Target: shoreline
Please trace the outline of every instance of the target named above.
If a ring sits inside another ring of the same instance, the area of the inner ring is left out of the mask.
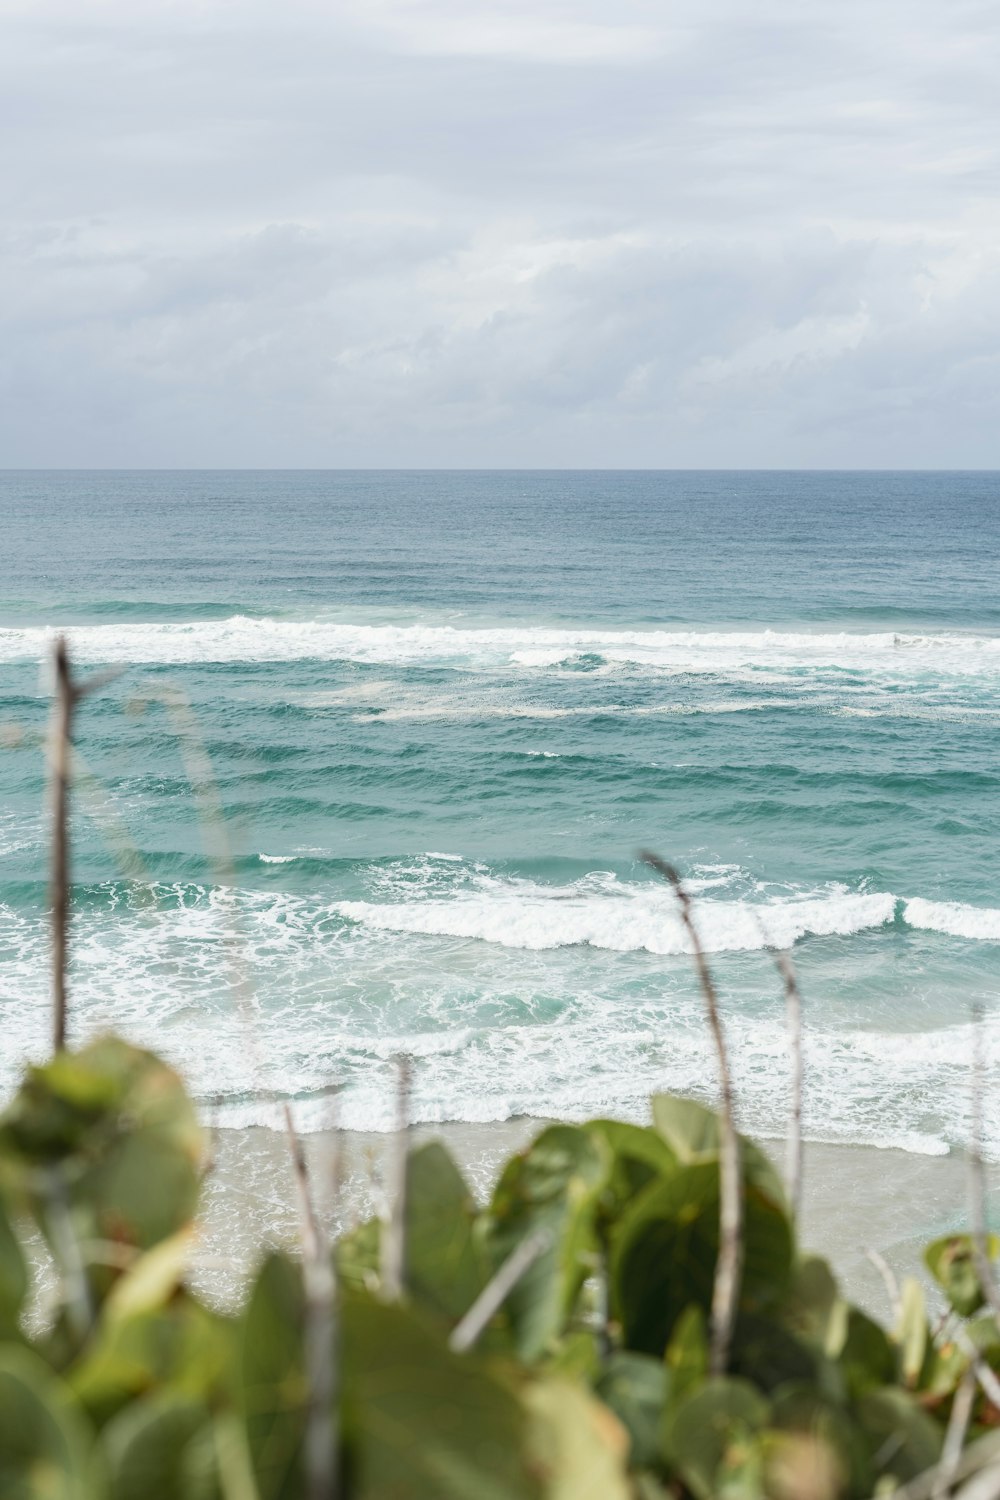
[[[830,1261],[845,1294],[885,1324],[892,1318],[883,1278],[865,1254],[869,1247],[883,1256],[897,1277],[912,1275],[928,1280],[920,1258],[924,1245],[937,1236],[967,1227],[967,1162],[963,1152],[926,1156],[891,1148],[835,1143],[805,1142],[800,1244]],[[210,1297],[229,1303],[238,1293],[263,1246],[298,1246],[298,1211],[288,1141],[282,1133],[260,1126],[212,1131],[213,1163],[203,1195],[201,1249],[195,1282]],[[383,1168],[395,1137],[385,1133],[328,1130],[302,1136],[320,1219],[334,1234],[381,1210]],[[502,1122],[413,1125],[409,1134],[411,1145],[435,1138],[444,1141],[478,1198],[489,1195],[503,1159],[526,1145],[550,1120],[522,1117]],[[783,1142],[763,1139],[759,1143],[779,1167],[783,1156]],[[995,1192],[995,1169],[986,1168],[992,1197]]]

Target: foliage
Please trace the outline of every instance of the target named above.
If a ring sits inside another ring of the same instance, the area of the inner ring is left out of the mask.
[[[741,1143],[746,1249],[728,1373],[708,1376],[709,1321],[719,1238],[719,1125],[714,1114],[689,1100],[656,1098],[648,1129],[606,1120],[549,1127],[505,1165],[489,1203],[479,1205],[441,1143],[425,1145],[409,1154],[405,1202],[404,1298],[392,1303],[379,1290],[380,1225],[363,1224],[334,1247],[336,1297],[328,1355],[338,1415],[338,1484],[342,1500],[682,1500],[850,1500],[888,1493],[938,1463],[953,1404],[973,1360],[1000,1366],[1000,1333],[983,1311],[982,1260],[968,1236],[954,1235],[930,1245],[925,1260],[951,1309],[933,1327],[919,1282],[904,1282],[896,1326],[889,1332],[842,1298],[829,1266],[799,1248],[779,1177],[758,1147]],[[0,1496],[28,1500],[306,1500],[312,1429],[316,1302],[299,1261],[281,1253],[263,1258],[243,1309],[227,1316],[204,1304],[187,1285],[203,1156],[199,1125],[178,1078],[157,1058],[110,1037],[31,1070],[0,1122]],[[465,1353],[451,1348],[452,1331],[529,1235],[538,1251]],[[58,1268],[58,1297],[47,1325],[29,1332],[23,1316],[31,1287],[21,1240],[33,1224]],[[972,1407],[968,1441],[1000,1423],[1000,1413],[979,1390]]]

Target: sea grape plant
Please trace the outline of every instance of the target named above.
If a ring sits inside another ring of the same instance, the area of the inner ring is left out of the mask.
[[[981,1275],[1000,1246],[957,1234],[932,1243],[925,1259],[946,1311],[930,1317],[919,1281],[904,1281],[893,1327],[884,1328],[842,1297],[830,1266],[801,1248],[780,1178],[764,1153],[748,1139],[740,1142],[743,1242],[737,1313],[724,1374],[710,1374],[713,1276],[719,1250],[719,1119],[692,1100],[658,1097],[648,1127],[607,1120],[549,1126],[503,1166],[489,1202],[478,1202],[440,1141],[412,1149],[406,1160],[402,1295],[382,1294],[379,1221],[361,1224],[331,1249],[335,1299],[329,1350],[336,1406],[335,1468],[325,1478],[323,1500],[859,1500],[874,1495],[958,1495],[968,1474],[999,1456],[990,1431],[1000,1424],[1000,1340]],[[200,1299],[189,1286],[205,1147],[193,1108],[176,1074],[153,1055],[110,1036],[30,1070],[0,1121],[0,1496],[14,1500],[320,1500],[307,1449],[313,1395],[307,1351],[311,1305],[300,1256],[263,1254],[242,1308],[226,1313]],[[472,1338],[456,1335],[527,1241],[536,1250]],[[52,1290],[47,1312],[37,1307],[38,1278]]]

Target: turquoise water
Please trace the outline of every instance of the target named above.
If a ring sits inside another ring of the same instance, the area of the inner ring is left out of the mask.
[[[80,670],[121,663],[124,674],[81,709],[78,743],[84,777],[76,829],[72,1024],[78,1037],[110,1022],[180,1062],[205,1106],[229,1123],[272,1120],[274,1094],[292,1098],[305,1128],[328,1122],[335,1087],[343,1124],[380,1129],[392,1122],[390,1058],[402,1050],[415,1057],[414,1114],[423,1120],[495,1120],[522,1113],[641,1115],[653,1088],[710,1093],[714,1071],[684,938],[670,894],[635,858],[648,845],[686,874],[725,1004],[745,1126],[780,1130],[786,1106],[784,1006],[768,943],[792,947],[807,1009],[807,1126],[811,1135],[940,1151],[966,1139],[971,1004],[985,1006],[988,1067],[1000,1065],[1000,477],[990,474],[543,473],[115,473],[0,475],[0,527],[5,553],[0,619],[0,992],[5,1034],[1,1086],[46,1045],[42,735],[48,707],[43,661],[52,627],[66,628]],[[988,1147],[1000,1156],[1000,1111],[988,1105]],[[224,838],[209,812],[216,793],[224,809]]]

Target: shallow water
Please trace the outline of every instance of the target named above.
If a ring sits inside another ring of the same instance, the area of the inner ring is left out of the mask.
[[[415,1056],[414,1113],[420,1120],[495,1120],[517,1115],[641,1114],[652,1089],[711,1092],[713,1069],[681,923],[669,892],[635,858],[650,845],[683,870],[724,999],[745,1126],[761,1132],[781,1126],[786,1072],[783,995],[767,945],[792,947],[807,1005],[807,1127],[813,1136],[940,1152],[967,1139],[971,1006],[982,1004],[991,1081],[1000,1065],[1000,599],[1000,478],[991,474],[64,473],[0,475],[0,529],[6,553],[0,608],[0,715],[17,747],[0,752],[0,994],[6,1029],[2,1084],[46,1044],[41,734],[48,705],[41,661],[53,626],[67,628],[77,664],[121,663],[124,675],[81,711],[72,1016],[78,1035],[111,1022],[181,1062],[206,1108],[233,1125],[272,1117],[271,1095],[292,1096],[304,1128],[329,1122],[333,1088],[344,1125],[383,1130],[393,1119],[390,1057],[403,1050]],[[1000,1110],[987,1103],[987,1148],[1000,1157]],[[224,810],[224,837],[210,813],[216,794]]]

